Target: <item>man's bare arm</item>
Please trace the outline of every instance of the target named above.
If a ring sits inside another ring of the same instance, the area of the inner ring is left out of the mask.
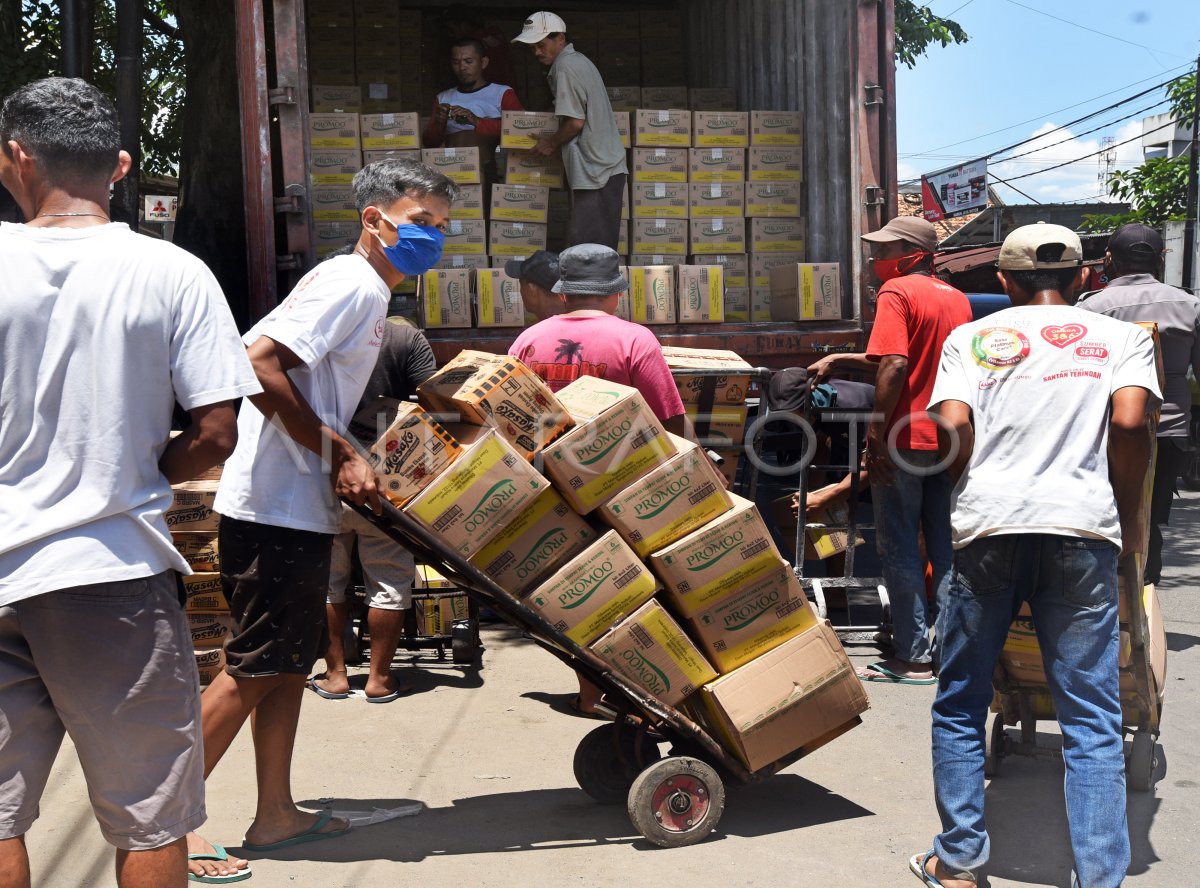
[[[862,353],[840,353],[827,355],[808,367],[809,379],[815,384],[823,383],[831,376],[832,372],[839,370],[852,370],[864,372],[873,378],[877,372],[879,365]]]
[[[191,426],[181,434],[170,441],[159,462],[160,469],[171,484],[178,484],[191,480],[227,459],[233,452],[237,439],[236,414],[233,401],[225,401],[196,408],[188,412],[193,422]]]
[[[964,402],[953,400],[941,401],[931,412],[938,415],[944,421],[937,424],[938,452],[939,462],[951,459],[947,470],[952,479],[957,483],[967,469],[973,450],[974,438],[970,407]]]
[[[1150,458],[1151,446],[1147,409],[1150,392],[1139,386],[1125,386],[1112,395],[1112,411],[1109,428],[1109,454],[1110,478],[1121,524],[1122,540],[1122,555],[1141,551],[1145,529],[1138,520]]]
[[[549,136],[542,136],[532,150],[543,156],[550,156],[581,133],[585,122],[582,118],[562,117],[557,131]]]

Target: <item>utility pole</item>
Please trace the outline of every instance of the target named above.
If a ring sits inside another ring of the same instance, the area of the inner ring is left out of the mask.
[[[1189,151],[1188,182],[1184,236],[1184,253],[1182,267],[1182,281],[1183,287],[1190,290],[1195,286],[1195,255],[1197,250],[1196,231],[1198,205],[1198,163],[1200,159],[1200,103],[1200,55],[1198,55],[1195,75],[1196,79],[1191,121],[1191,142]]]

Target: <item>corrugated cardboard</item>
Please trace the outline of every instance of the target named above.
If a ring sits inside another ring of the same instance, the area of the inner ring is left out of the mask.
[[[749,145],[749,116],[746,112],[726,111],[708,111],[696,110],[693,116],[693,144],[697,147],[745,147]]]
[[[478,304],[478,327],[523,327],[525,310],[520,291],[519,280],[508,276],[503,268],[491,268],[476,272],[476,289]]]
[[[768,288],[770,284],[770,273],[773,268],[800,263],[804,261],[803,253],[797,252],[790,253],[776,253],[750,254],[750,286]]]
[[[647,325],[677,323],[673,270],[671,266],[632,266],[627,269],[630,281],[630,297],[629,302],[630,320]]]
[[[558,392],[558,399],[576,423],[575,427],[545,449],[545,471],[577,513],[588,514],[654,467],[674,455],[675,446],[636,389],[585,375]]]
[[[835,633],[825,622],[747,665],[706,685],[699,694],[709,721],[723,741],[751,771],[759,770],[801,749],[808,753],[852,726],[856,717],[869,708],[868,698]]]
[[[770,272],[771,320],[833,320],[842,318],[842,305],[840,275],[840,267],[837,263],[781,265]]]
[[[750,309],[750,289],[746,287],[739,287],[727,286],[725,293],[725,318],[727,322],[747,322],[751,320]]]
[[[487,251],[487,224],[482,220],[474,220],[452,219],[448,222],[444,235],[444,242],[443,253],[473,255],[485,255]]]
[[[420,147],[419,121],[417,113],[381,113],[360,115],[360,133],[362,148],[371,150],[404,149],[416,149]]]
[[[226,663],[224,647],[205,647],[194,650],[195,660],[201,685],[208,685],[223,671]]]
[[[755,218],[750,221],[750,253],[757,255],[772,253],[803,253],[805,241],[805,224],[802,218],[787,217],[789,218]]]
[[[449,548],[468,558],[484,547],[502,528],[531,503],[536,495],[549,487],[549,483],[517,452],[493,430],[487,430],[466,451],[407,504],[404,511],[438,535]]]
[[[422,150],[422,162],[432,167],[458,184],[477,184],[481,182],[480,152],[477,147],[442,147]]]
[[[687,218],[637,218],[631,221],[632,233],[632,252],[640,254],[670,255],[676,257],[681,257],[687,255],[689,240],[689,223]]]
[[[792,181],[799,182],[803,180],[803,157],[801,148],[768,146],[757,146],[748,149],[747,157],[748,181]]]
[[[632,145],[632,135],[631,112],[623,110],[614,110],[614,117],[621,143],[625,149],[629,149]]]
[[[350,185],[356,172],[363,168],[362,153],[357,149],[311,149],[310,178],[313,185]]]
[[[429,481],[447,468],[461,454],[462,449],[444,426],[423,409],[412,403],[381,399],[356,413],[348,430],[349,435],[367,450],[367,459],[378,476],[382,493],[397,506],[401,506],[422,489]]]
[[[316,185],[311,188],[312,214],[314,221],[333,221],[356,222],[360,217],[357,207],[355,193],[352,185]]]
[[[219,571],[204,571],[181,577],[186,597],[186,613],[207,613],[228,614],[229,605],[224,592]]]
[[[472,326],[470,291],[472,272],[466,268],[433,270],[421,275],[418,290],[418,304],[421,310],[420,320],[422,328],[451,328]]]
[[[712,217],[708,218],[692,219],[690,225],[689,252],[694,255],[740,253],[745,252],[747,247],[745,218],[739,217],[734,218]]]
[[[564,187],[565,175],[560,155],[546,157],[530,152],[512,151],[507,153],[505,182],[509,184],[522,185],[539,185],[557,189]]]
[[[493,256],[521,257],[530,255],[535,251],[547,249],[548,226],[544,223],[499,220],[495,220],[489,223],[489,254]]]
[[[707,608],[695,614],[689,621],[695,637],[711,662],[723,674],[730,672],[816,625],[816,618],[790,565],[781,559],[776,568],[730,593],[710,601]]]
[[[608,531],[596,542],[557,571],[528,597],[527,603],[568,638],[580,645],[588,645],[621,619],[639,608],[654,595],[657,585],[652,573],[614,531]]]
[[[503,589],[515,596],[522,597],[598,539],[599,535],[584,519],[574,512],[556,491],[550,489],[539,494],[532,503],[500,531],[471,561]]]
[[[357,221],[314,221],[315,249],[318,256],[322,258],[357,241],[363,230],[361,222]]]
[[[634,144],[639,147],[679,147],[686,148],[691,145],[691,112],[685,109],[663,109],[659,110],[639,109],[634,116],[635,123]]]
[[[702,182],[689,185],[690,215],[693,219],[704,217],[723,217],[742,218],[745,213],[745,183],[737,182]]]
[[[438,264],[434,266],[434,270],[448,270],[453,269],[475,271],[489,267],[488,257],[484,254],[466,255],[443,252]]]
[[[481,220],[485,218],[484,207],[484,198],[483,185],[459,185],[459,192],[451,207],[450,218],[460,220]]]
[[[636,183],[641,182],[654,182],[687,183],[689,176],[689,149],[685,147],[644,147],[632,149],[632,169],[631,180]]]
[[[686,108],[688,104],[688,91],[686,86],[643,86],[641,92],[641,106],[647,108]],[[647,34],[643,28],[643,38]]]
[[[751,321],[755,322],[772,320],[771,307],[771,290],[769,286],[753,286],[750,291]]]
[[[735,254],[706,254],[701,257],[689,256],[689,264],[721,265],[724,271],[724,283],[726,288],[735,287],[749,287],[749,256],[745,252]],[[660,263],[642,263],[646,264],[662,264]]]
[[[363,151],[363,160],[365,164],[388,159],[405,159],[420,162],[422,161],[421,150],[417,149],[378,149],[376,150],[367,150]]]
[[[631,184],[632,196],[632,217],[638,219],[673,218],[686,219],[689,214],[689,191],[687,183],[667,182],[636,182]]]
[[[737,111],[736,91],[732,88],[690,88],[689,93],[689,109],[703,111]]]
[[[820,528],[810,527],[806,528],[805,558],[817,560],[824,559],[845,551],[850,547],[850,537],[845,529],[831,530],[826,526],[845,527],[849,520],[849,510],[845,503],[831,505],[817,511],[806,519],[807,524],[824,525]],[[865,543],[860,533],[855,539],[853,545],[858,546]]]
[[[193,571],[220,571],[219,557],[218,537],[216,532],[172,532],[172,543]]]
[[[752,182],[747,185],[745,205],[746,216],[750,218],[773,217],[799,217],[802,213],[802,182]]]
[[[666,705],[675,706],[718,675],[672,617],[655,601],[651,600],[634,612],[591,646],[592,651],[611,665],[618,673],[644,689]]]
[[[745,182],[746,176],[746,149],[736,148],[691,148],[688,155],[689,178],[692,183],[724,182],[733,183]]]
[[[639,108],[642,102],[642,91],[640,87],[632,86],[608,86],[606,90],[611,105],[614,111],[623,111],[630,112]]]
[[[724,321],[724,290],[723,269],[718,265],[677,265],[675,269],[676,278],[675,285],[677,297],[677,319],[679,323],[720,323]]]
[[[212,647],[222,644],[225,638],[229,634],[232,623],[228,614],[210,613],[197,614],[193,613],[186,614],[193,645],[197,648]]]
[[[314,113],[309,115],[309,142],[313,148],[335,148],[358,149],[360,145],[359,114],[351,112],[346,113]]]
[[[501,129],[500,146],[505,149],[528,150],[535,147],[540,137],[553,135],[558,130],[559,118],[552,112],[502,110],[501,115]]]
[[[217,482],[208,482],[187,482],[173,486],[173,503],[164,516],[168,527],[172,532],[183,531],[217,531],[219,516],[212,510],[217,490]]]
[[[698,444],[703,447],[714,449],[724,455],[744,442],[749,407],[745,404],[725,404],[715,403],[709,407],[698,404],[685,404],[685,411],[695,430]]]
[[[491,217],[492,221],[501,220],[540,223],[547,223],[550,197],[550,189],[545,186],[529,185],[493,184],[491,192]]]
[[[682,370],[723,371],[720,375],[699,377],[684,374],[675,376],[684,405],[698,404],[705,400],[705,389],[711,387],[713,403],[740,404],[744,402],[749,389],[751,366],[735,352],[724,350],[696,349],[673,346],[663,346],[663,355],[671,371]]]
[[[803,114],[799,112],[761,111],[751,111],[750,116],[750,143],[755,146],[801,146],[803,142]]]

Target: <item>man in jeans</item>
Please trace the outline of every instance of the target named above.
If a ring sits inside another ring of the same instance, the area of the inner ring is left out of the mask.
[[[1142,539],[1136,516],[1151,449],[1146,415],[1160,400],[1152,339],[1142,328],[1068,305],[1083,280],[1080,238],[1065,227],[1041,223],[1016,229],[1005,241],[999,257],[1000,279],[1014,307],[954,331],[946,343],[930,404],[939,417],[941,451],[955,480],[952,520],[955,553],[949,591],[939,625],[943,644],[938,692],[933,709],[933,774],[942,829],[929,852],[912,856],[909,868],[927,885],[963,888],[977,884],[974,871],[989,859],[989,838],[983,821],[985,718],[993,695],[992,676],[1011,623],[1024,601],[1030,605],[1049,687],[1064,738],[1065,792],[1077,887],[1117,888],[1129,863],[1118,665],[1117,553],[1134,549]]]

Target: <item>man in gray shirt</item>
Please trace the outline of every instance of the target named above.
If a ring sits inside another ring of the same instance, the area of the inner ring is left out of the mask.
[[[1168,524],[1177,479],[1182,472],[1192,449],[1189,434],[1191,398],[1187,378],[1189,365],[1200,379],[1200,299],[1183,290],[1162,283],[1164,243],[1159,231],[1139,223],[1130,223],[1119,228],[1110,239],[1105,255],[1105,269],[1110,282],[1107,288],[1082,296],[1077,307],[1129,322],[1152,322],[1157,324],[1165,379],[1163,404],[1157,434],[1158,445],[1151,508],[1150,537],[1145,569],[1146,583],[1158,583],[1161,577],[1162,526]]]
[[[625,152],[603,81],[595,65],[568,41],[565,22],[556,14],[540,10],[525,20],[523,31],[513,41],[530,45],[537,62],[549,67],[549,81],[560,123],[556,132],[539,140],[533,151],[544,156],[551,156],[561,149],[571,200],[571,211],[566,244],[597,243],[617,250],[622,206],[628,171]]]

